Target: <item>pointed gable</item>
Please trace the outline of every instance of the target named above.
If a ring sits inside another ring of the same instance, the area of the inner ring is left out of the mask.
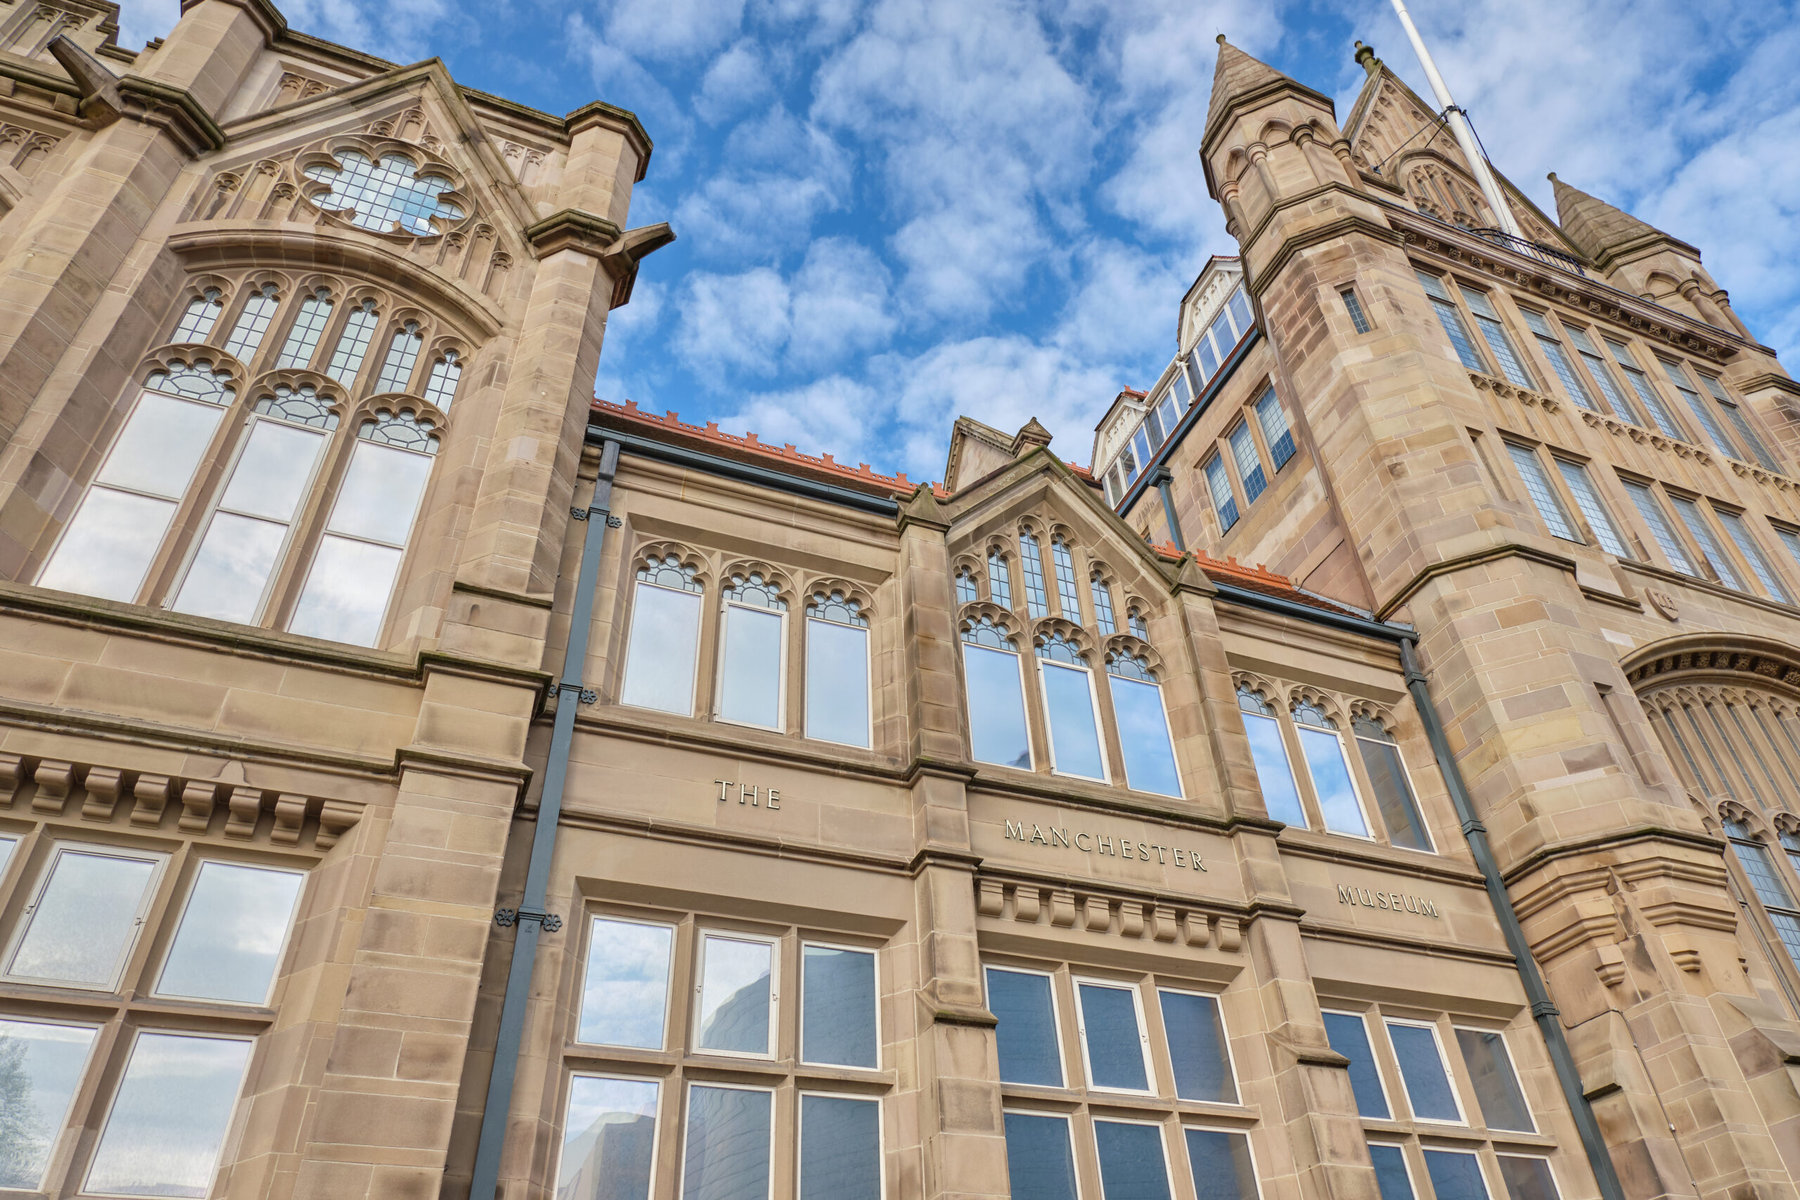
[[[1630,214],[1561,181],[1552,171],[1548,177],[1553,186],[1559,221],[1563,230],[1580,251],[1604,270],[1625,252],[1658,243],[1672,245],[1688,252],[1698,259],[1699,251]]]
[[[1224,34],[1217,37],[1219,50],[1203,140],[1207,142],[1234,108],[1254,103],[1275,93],[1291,90],[1310,98],[1331,111],[1333,107],[1329,98],[1295,81],[1229,43]]]

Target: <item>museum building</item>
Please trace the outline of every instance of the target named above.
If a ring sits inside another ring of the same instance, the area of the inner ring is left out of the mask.
[[[0,1],[0,1195],[617,1200],[1619,1200],[1791,1198],[1800,1160],[1800,499],[1800,390],[1739,321],[1694,248],[1559,182],[1555,220],[1509,188],[1520,237],[1502,233],[1434,113],[1365,47],[1366,85],[1341,126],[1329,99],[1222,43],[1200,165],[1239,251],[1207,262],[1179,308],[1175,353],[1160,378],[1111,402],[1083,469],[1034,421],[1012,433],[961,417],[936,485],[592,397],[605,323],[669,227],[623,227],[652,145],[634,115],[598,101],[559,118],[457,85],[437,59],[402,67],[295,32],[266,0],[188,0],[168,37],[127,52],[105,0]]]

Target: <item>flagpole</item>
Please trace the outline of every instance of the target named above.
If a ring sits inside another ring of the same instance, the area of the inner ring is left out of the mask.
[[[1403,0],[1390,0],[1426,74],[1427,80],[1462,152],[1502,231],[1521,240],[1527,240],[1510,207],[1462,109],[1457,106],[1409,14]]]

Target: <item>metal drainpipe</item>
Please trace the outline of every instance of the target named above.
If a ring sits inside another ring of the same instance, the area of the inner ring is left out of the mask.
[[[1154,482],[1159,491],[1166,520],[1173,541],[1177,550],[1185,552],[1187,548],[1177,518],[1172,496],[1173,475],[1165,464],[1158,468]]]
[[[586,525],[561,675],[558,682],[553,732],[532,840],[528,870],[520,908],[497,910],[496,925],[518,926],[496,1036],[493,1066],[483,1111],[470,1190],[471,1200],[492,1200],[496,1191],[539,936],[561,929],[562,918],[544,909],[563,799],[576,713],[580,703],[594,703],[595,695],[582,684],[598,571],[606,530],[621,524],[609,511],[612,484],[619,458],[619,442],[609,439],[603,443],[598,477],[589,507],[572,509],[571,516]]]
[[[1556,1009],[1547,991],[1507,891],[1493,853],[1433,705],[1425,676],[1419,669],[1411,640],[1398,643],[1407,684],[1419,713],[1476,866],[1482,874],[1488,895],[1527,995],[1533,1017],[1546,1044],[1554,1070],[1563,1091],[1603,1200],[1625,1200],[1625,1193],[1583,1086]]]

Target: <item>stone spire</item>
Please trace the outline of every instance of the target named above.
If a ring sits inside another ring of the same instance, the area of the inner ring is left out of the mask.
[[[1224,34],[1217,36],[1219,49],[1203,142],[1207,141],[1232,108],[1242,103],[1255,101],[1285,89],[1295,90],[1319,101],[1329,110],[1332,106],[1329,99],[1289,78],[1268,65],[1252,57],[1228,42]]]
[[[1561,181],[1552,171],[1548,176],[1553,185],[1559,224],[1579,250],[1603,270],[1631,252],[1662,246],[1679,249],[1699,259],[1697,250],[1627,213]]]

